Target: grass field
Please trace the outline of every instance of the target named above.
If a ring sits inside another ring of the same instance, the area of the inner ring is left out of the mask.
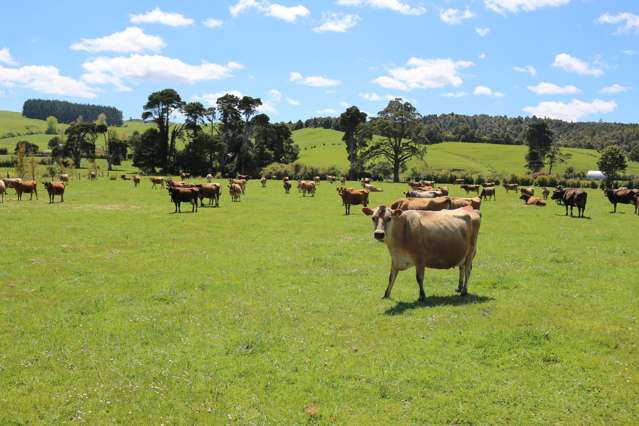
[[[639,414],[639,325],[637,303],[639,292],[636,228],[639,220],[627,205],[614,215],[599,191],[591,191],[585,220],[564,217],[562,207],[528,208],[499,189],[496,202],[485,202],[477,256],[466,299],[455,295],[457,271],[426,271],[427,303],[416,304],[418,293],[412,270],[400,273],[391,300],[382,300],[390,261],[385,247],[373,240],[370,220],[358,212],[345,217],[333,185],[322,183],[315,198],[303,198],[295,191],[286,196],[277,181],[262,189],[252,180],[241,203],[231,203],[225,192],[219,209],[203,208],[197,213],[174,214],[165,191],[152,190],[146,178],[137,190],[128,182],[100,180],[94,184],[85,180],[70,183],[64,204],[48,205],[43,189],[39,201],[16,202],[13,190],[0,208],[4,228],[0,280],[0,424],[81,422],[91,424],[299,424],[310,422],[325,424],[635,424]],[[385,193],[372,194],[373,205],[397,199],[405,186],[384,184]]]

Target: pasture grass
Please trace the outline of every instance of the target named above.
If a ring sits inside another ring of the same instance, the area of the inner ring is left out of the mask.
[[[382,300],[390,265],[386,248],[372,238],[372,223],[354,206],[352,216],[345,216],[334,186],[323,181],[315,198],[304,198],[294,190],[285,196],[279,182],[269,181],[265,190],[252,180],[241,202],[232,204],[225,190],[220,208],[203,208],[197,213],[174,214],[165,190],[153,190],[147,179],[135,190],[131,182],[72,181],[62,204],[47,205],[45,191],[40,189],[40,201],[17,201],[12,189],[0,211],[4,225],[0,282],[0,424],[84,422],[90,424],[122,423],[337,424],[635,424],[639,415],[638,248],[635,232],[639,220],[627,205],[614,215],[599,191],[590,191],[586,219],[565,218],[563,208],[550,203],[546,208],[527,207],[499,188],[496,202],[485,202],[477,256],[466,299],[455,294],[457,271],[426,271],[426,304],[416,303],[418,292],[413,269],[400,273],[391,300]],[[398,199],[405,185],[383,184],[385,192],[370,194],[374,205]]]

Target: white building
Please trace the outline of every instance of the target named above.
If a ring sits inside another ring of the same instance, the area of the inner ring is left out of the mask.
[[[606,179],[606,176],[600,171],[592,170],[587,172],[586,177],[588,179],[598,180],[602,180]]]

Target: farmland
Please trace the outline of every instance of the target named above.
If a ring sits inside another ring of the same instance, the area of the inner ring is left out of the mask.
[[[129,181],[72,181],[62,204],[48,205],[42,189],[39,201],[17,202],[12,189],[0,210],[5,227],[0,275],[0,420],[2,424],[81,422],[92,423],[303,423],[310,421],[341,424],[474,423],[633,423],[639,414],[639,339],[636,237],[630,231],[639,221],[628,205],[614,215],[600,191],[590,191],[586,219],[571,219],[553,202],[544,208],[524,207],[515,195],[498,190],[496,202],[485,202],[477,256],[466,299],[455,294],[457,272],[426,270],[426,304],[417,303],[417,288],[412,271],[400,273],[391,300],[380,300],[386,285],[389,261],[385,247],[373,240],[371,222],[354,207],[352,216],[345,216],[332,184],[322,183],[315,198],[284,194],[279,182],[270,181],[265,190],[252,180],[241,203],[231,203],[225,191],[220,208],[203,208],[197,213],[174,214],[165,190],[151,190],[148,179],[136,190]],[[385,192],[370,195],[374,205],[398,199],[406,185],[382,184]]]

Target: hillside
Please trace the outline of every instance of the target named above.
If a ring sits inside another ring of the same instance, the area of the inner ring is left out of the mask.
[[[409,165],[409,171],[412,167],[425,168],[436,170],[449,170],[458,169],[473,174],[489,174],[494,171],[499,174],[525,173],[524,158],[527,147],[519,145],[502,145],[479,143],[445,142],[429,146],[424,162],[420,160],[413,160]],[[293,138],[300,148],[300,162],[320,167],[338,166],[345,169],[348,165],[345,146],[341,140],[342,132],[328,129],[309,128],[293,131]],[[599,157],[597,150],[577,148],[563,148],[564,152],[572,154],[572,158],[565,164],[556,166],[556,170],[561,173],[567,167],[571,166],[580,171],[592,170],[597,168],[596,163]],[[626,173],[639,176],[639,163],[631,162]]]

